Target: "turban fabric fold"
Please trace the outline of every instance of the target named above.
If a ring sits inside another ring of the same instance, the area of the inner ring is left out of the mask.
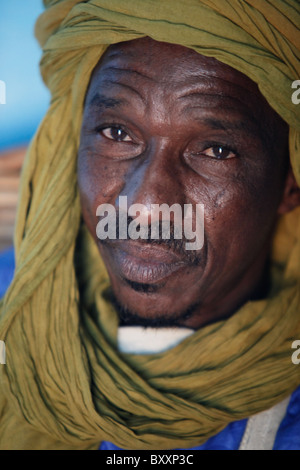
[[[81,221],[76,172],[77,156],[84,100],[92,71],[109,44],[148,36],[159,41],[180,44],[232,66],[256,82],[268,102],[289,125],[290,158],[296,179],[300,184],[300,107],[292,102],[292,83],[300,77],[300,9],[298,0],[158,0],[44,0],[46,10],[37,21],[36,34],[42,47],[41,74],[52,95],[49,110],[29,147],[23,169],[15,237],[16,267],[14,279],[0,305],[0,339],[6,343],[7,365],[0,365],[0,449],[96,449],[102,440],[110,440],[123,449],[165,449],[186,448],[201,444],[232,421],[242,419],[271,407],[289,395],[300,383],[300,367],[291,362],[292,342],[300,337],[300,212],[296,209],[279,220],[272,247],[271,288],[267,298],[246,304],[229,319],[204,327],[171,350],[156,355],[136,356],[119,353],[116,347],[117,315],[108,297],[109,278],[95,246]]]

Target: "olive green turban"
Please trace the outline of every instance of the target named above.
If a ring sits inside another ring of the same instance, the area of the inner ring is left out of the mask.
[[[293,340],[300,339],[300,237],[299,209],[281,218],[277,227],[272,250],[271,289],[267,299],[246,304],[229,319],[203,328],[169,351],[157,355],[135,356],[119,353],[116,347],[117,316],[106,294],[110,282],[95,247],[81,223],[76,173],[76,161],[84,99],[92,71],[108,45],[145,36],[189,47],[204,55],[212,56],[245,74],[257,83],[262,94],[290,127],[290,156],[296,178],[300,184],[300,107],[292,102],[293,82],[300,78],[300,9],[298,0],[85,0],[45,0],[46,11],[37,22],[36,33],[43,50],[41,73],[52,95],[50,108],[28,150],[23,170],[17,223],[15,235],[16,270],[14,279],[0,306],[0,339],[6,343],[7,364],[0,366],[1,389],[0,402],[0,448],[5,449],[95,449],[102,440],[109,440],[124,449],[186,448],[201,444],[232,421],[244,418],[271,407],[289,395],[300,383],[300,367],[291,362]]]

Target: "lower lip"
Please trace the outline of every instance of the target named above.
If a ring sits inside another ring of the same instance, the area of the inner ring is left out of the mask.
[[[130,281],[145,284],[154,284],[164,280],[172,274],[178,271],[186,265],[183,261],[174,261],[173,256],[168,263],[168,261],[160,262],[147,260],[133,256],[117,248],[114,252],[114,260],[118,268],[121,273],[121,277]]]

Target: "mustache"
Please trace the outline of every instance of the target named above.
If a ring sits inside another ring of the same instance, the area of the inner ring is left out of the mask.
[[[191,240],[188,240],[182,231],[181,238],[175,237],[175,226],[172,221],[168,222],[170,227],[170,231],[167,238],[162,237],[164,229],[162,221],[159,220],[156,239],[151,237],[151,225],[144,226],[137,224],[135,228],[143,234],[143,238],[138,238],[138,243],[153,246],[161,246],[183,258],[191,265],[199,265],[203,257],[202,250],[186,250],[186,244]],[[112,240],[110,239],[98,239],[98,243],[105,245],[113,245],[120,242],[129,241],[128,230],[130,224],[134,222],[134,218],[128,215],[127,216],[127,238],[120,238],[120,226],[118,214],[117,213],[116,222],[116,238]],[[123,229],[121,233],[124,233]]]

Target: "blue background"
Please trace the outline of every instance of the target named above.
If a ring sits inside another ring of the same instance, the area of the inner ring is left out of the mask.
[[[41,49],[34,35],[34,25],[37,18],[43,10],[42,0],[0,0],[0,79],[6,83],[6,105],[0,105],[0,152],[9,148],[25,144],[30,140],[46,111],[49,103],[49,93],[42,81],[39,70],[39,63],[41,56]]]

